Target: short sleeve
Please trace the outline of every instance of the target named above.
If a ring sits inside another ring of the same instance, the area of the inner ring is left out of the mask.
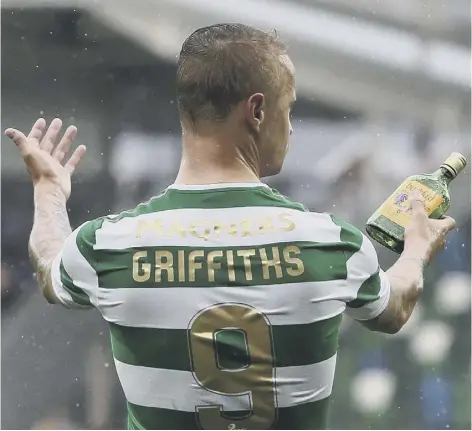
[[[65,242],[63,248],[53,261],[51,273],[53,290],[56,296],[62,305],[68,308],[86,308],[97,307],[98,276],[96,270],[96,262],[94,257],[95,232],[101,221],[98,220],[85,223],[71,233]]]
[[[347,262],[347,278],[348,286],[357,291],[356,299],[347,303],[346,313],[355,319],[360,321],[373,319],[379,316],[386,308],[390,295],[390,283],[388,278],[384,271],[380,268],[376,251],[370,240],[366,236],[362,234],[362,245],[358,252],[354,253]]]
[[[346,313],[356,320],[362,321],[374,319],[380,315],[386,308],[390,297],[390,283],[388,278],[384,271],[380,268],[376,251],[371,241],[359,230],[353,226],[338,219],[333,218],[333,221],[341,227],[341,239],[345,245],[346,265],[346,281],[349,294],[349,298],[346,302]]]

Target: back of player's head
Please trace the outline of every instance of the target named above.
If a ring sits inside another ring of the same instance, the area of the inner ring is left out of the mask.
[[[201,121],[224,121],[236,105],[255,93],[266,93],[270,91],[277,91],[281,84],[284,64],[279,59],[285,52],[285,46],[277,38],[275,33],[269,33],[241,24],[217,24],[199,29],[189,36],[183,44],[178,62],[177,81],[177,97],[181,119],[184,124],[193,128]]]

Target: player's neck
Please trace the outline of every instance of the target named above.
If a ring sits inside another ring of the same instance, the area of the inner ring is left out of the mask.
[[[181,163],[175,184],[204,184],[227,183],[238,183],[259,182],[257,156],[253,151],[242,151],[235,145],[228,142],[224,136],[200,137],[183,135],[183,149]]]

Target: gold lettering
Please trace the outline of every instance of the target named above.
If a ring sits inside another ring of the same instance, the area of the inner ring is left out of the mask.
[[[234,255],[232,250],[227,250],[226,252],[226,256],[228,271],[228,277],[229,281],[235,281],[235,276],[234,259]]]
[[[174,282],[173,256],[171,252],[163,250],[165,251],[155,251],[155,282],[161,282],[162,278],[162,271],[167,271],[167,278],[168,282]]]
[[[221,234],[221,233],[224,229],[228,235],[233,236],[237,236],[238,232],[236,223],[234,222],[229,223],[231,224],[226,224],[219,221],[218,221],[214,223],[214,228],[215,236],[219,238]]]
[[[180,235],[181,237],[185,237],[186,235],[185,229],[182,225],[179,220],[174,220],[166,234],[166,236],[175,236]]]
[[[199,222],[195,222],[190,225],[190,231],[191,235],[197,238],[201,239],[208,240],[211,234],[211,230],[209,226],[210,222],[208,221],[201,221]],[[207,225],[202,233],[197,232],[197,225]]]
[[[216,237],[219,238],[221,234],[221,232],[223,225],[221,222],[215,222],[214,225],[214,232]]]
[[[221,269],[221,263],[213,261],[217,257],[223,257],[223,251],[219,250],[215,251],[213,251],[209,252],[207,257],[208,271],[208,279],[211,283],[215,281],[215,270],[220,269]]]
[[[296,226],[295,222],[291,219],[291,215],[286,213],[283,213],[279,214],[278,219],[279,223],[283,223],[285,225],[281,226],[280,225],[280,230],[284,231],[289,232],[294,230]]]
[[[242,229],[241,236],[243,237],[250,236],[254,236],[254,233],[251,228],[251,220],[249,219],[243,219],[241,222],[241,231]]]
[[[238,250],[237,253],[238,256],[243,258],[245,269],[246,281],[251,281],[253,277],[252,272],[250,257],[255,256],[257,250],[253,249],[249,249],[247,250]]]
[[[269,234],[274,232],[275,230],[274,221],[272,217],[268,216],[264,217],[259,218],[259,233],[262,234]]]
[[[189,281],[194,283],[195,279],[195,274],[197,269],[202,269],[202,263],[200,262],[196,262],[195,259],[199,257],[203,257],[204,255],[204,251],[202,250],[195,250],[189,253]]]
[[[142,220],[138,220],[137,225],[136,232],[136,236],[137,238],[141,238],[144,233],[147,232],[154,232],[156,235],[161,236],[163,235],[163,223],[162,219],[156,219],[151,222],[149,222]]]
[[[288,246],[284,248],[283,253],[285,262],[292,265],[295,265],[295,268],[287,268],[287,274],[291,276],[299,276],[303,274],[305,269],[303,261],[299,258],[290,256],[294,254],[296,255],[300,255],[301,251],[299,247],[295,246]]]
[[[259,252],[261,259],[263,274],[263,278],[266,280],[270,279],[270,269],[272,266],[275,270],[275,274],[277,278],[282,278],[283,274],[282,273],[282,269],[280,260],[280,256],[278,247],[272,247],[272,254],[273,258],[269,260],[267,256],[266,248],[259,249]]]
[[[231,222],[227,228],[227,231],[229,235],[234,237],[238,235],[238,232],[237,223],[233,222]]]
[[[185,253],[183,250],[179,250],[178,253],[178,274],[179,282],[185,282]]]
[[[238,222],[236,221],[231,221],[227,224],[221,224],[222,228],[226,230],[227,234],[234,237],[237,236],[238,236]]]
[[[147,251],[140,251],[133,254],[133,277],[134,281],[139,282],[147,282],[150,278],[151,264],[149,263],[140,262],[140,259],[145,259],[148,255]]]

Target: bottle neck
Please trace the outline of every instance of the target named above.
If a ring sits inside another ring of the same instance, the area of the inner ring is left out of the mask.
[[[441,167],[436,171],[436,175],[444,180],[447,185],[449,185],[452,180],[456,177],[450,170],[445,167]]]

